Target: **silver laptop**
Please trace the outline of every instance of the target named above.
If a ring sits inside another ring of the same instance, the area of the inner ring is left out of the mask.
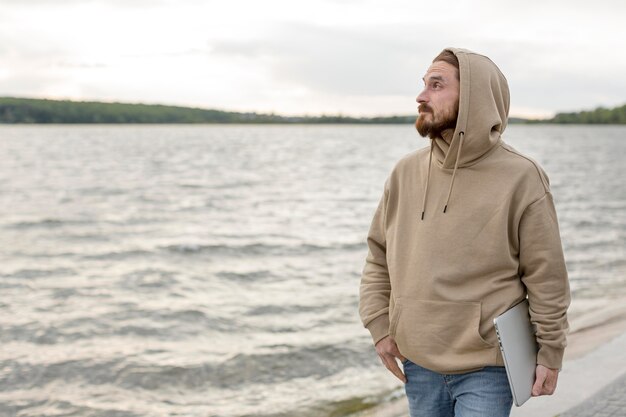
[[[531,393],[535,378],[536,360],[538,348],[534,328],[531,323],[528,308],[528,300],[525,299],[494,319],[494,323],[504,361],[509,382],[515,405],[519,407],[531,397]]]

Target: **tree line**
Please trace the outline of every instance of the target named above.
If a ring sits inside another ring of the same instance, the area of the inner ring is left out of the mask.
[[[356,118],[342,115],[300,116],[282,116],[274,114],[264,114],[253,112],[231,112],[207,109],[174,106],[124,103],[82,102],[63,100],[36,99],[8,97],[0,97],[0,123],[8,124],[23,123],[162,123],[170,124],[183,123],[350,123],[377,124],[406,124],[415,122],[416,115],[406,115]],[[579,123],[626,124],[626,105],[612,109],[598,108],[594,110],[575,113],[558,113],[553,119],[534,120],[510,118],[509,123]]]
[[[626,124],[626,105],[609,109],[600,106],[594,110],[568,113],[558,113],[554,118],[549,121],[552,123],[571,124],[575,123],[590,124]]]
[[[411,123],[415,122],[415,115],[365,118],[358,118],[339,115],[305,116],[282,116],[274,114],[262,114],[254,112],[230,112],[217,110],[161,105],[121,103],[89,102],[81,102],[62,100],[36,99],[6,97],[0,97],[0,123],[165,123],[169,124],[182,123],[321,123]]]

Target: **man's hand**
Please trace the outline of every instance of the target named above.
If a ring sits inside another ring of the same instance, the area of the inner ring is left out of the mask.
[[[535,382],[532,388],[532,396],[551,395],[553,394],[556,388],[559,370],[555,369],[548,368],[542,365],[537,365],[536,370],[536,377]]]
[[[405,359],[399,351],[394,339],[390,336],[386,336],[386,337],[377,342],[375,346],[378,355],[386,368],[404,383],[407,383],[406,377],[398,365],[396,358],[400,359],[401,361]]]

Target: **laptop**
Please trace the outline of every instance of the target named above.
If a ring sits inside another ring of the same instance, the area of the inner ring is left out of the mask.
[[[519,407],[531,397],[532,386],[535,380],[536,360],[538,348],[534,327],[531,323],[528,308],[528,300],[525,299],[494,319],[494,323],[506,369],[507,375],[515,405]]]

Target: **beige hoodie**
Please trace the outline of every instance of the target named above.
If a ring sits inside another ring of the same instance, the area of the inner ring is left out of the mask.
[[[361,279],[359,311],[363,324],[371,333],[374,344],[389,334],[394,338],[402,355],[419,365],[440,373],[463,373],[490,365],[504,365],[492,319],[528,296],[531,319],[535,326],[539,348],[537,363],[560,370],[568,331],[567,310],[570,303],[569,283],[560,238],[557,218],[547,175],[537,162],[503,142],[501,135],[507,125],[509,96],[507,81],[495,64],[486,57],[463,49],[447,48],[457,56],[460,66],[460,99],[457,125],[449,145],[441,138],[431,139],[431,145],[408,154],[398,162],[385,182],[384,191],[374,215],[367,239],[369,249]]]

